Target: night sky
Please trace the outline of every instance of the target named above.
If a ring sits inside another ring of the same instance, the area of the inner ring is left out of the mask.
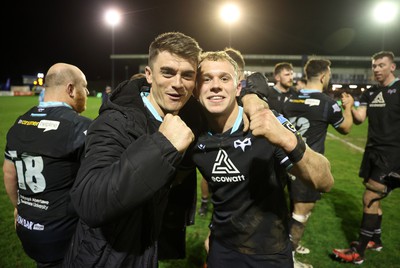
[[[132,1],[76,0],[62,1],[58,0],[26,1],[17,0],[12,2],[13,7],[9,9],[2,8],[1,24],[2,61],[0,74],[1,84],[8,78],[15,82],[23,75],[34,75],[38,72],[45,72],[55,62],[67,62],[78,66],[85,72],[88,81],[111,79],[111,62],[110,58],[112,41],[111,27],[104,22],[104,12],[109,7],[116,7],[123,12],[122,22],[115,29],[115,54],[147,54],[149,44],[158,34],[169,31],[180,31],[195,38],[204,50],[220,50],[229,45],[229,27],[221,21],[219,14],[220,6],[226,1],[208,0],[138,0]],[[400,56],[400,14],[386,29],[372,19],[371,11],[373,6],[378,0],[244,0],[235,2],[241,7],[241,18],[231,29],[231,46],[240,50],[243,54],[332,55],[341,55],[370,56],[383,48],[394,52],[396,56]]]

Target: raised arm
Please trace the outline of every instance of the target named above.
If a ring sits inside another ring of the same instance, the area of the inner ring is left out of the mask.
[[[354,100],[352,96],[344,91],[341,96],[343,111],[342,113],[344,118],[343,122],[336,128],[337,131],[342,134],[346,134],[350,133],[352,125],[353,125],[353,118],[351,110],[354,104]]]
[[[272,111],[268,109],[257,111],[250,119],[250,128],[254,136],[263,136],[272,143],[281,148],[285,151],[291,161],[294,165],[290,172],[317,190],[323,192],[328,192],[332,188],[334,181],[330,168],[330,164],[326,157],[314,151],[306,145],[302,139],[300,134],[295,134],[283,125],[276,117]]]

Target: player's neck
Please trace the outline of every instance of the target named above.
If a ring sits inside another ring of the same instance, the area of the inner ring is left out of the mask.
[[[322,92],[323,90],[323,84],[318,82],[308,82],[305,88],[303,89],[312,90],[317,90]]]
[[[380,84],[381,86],[385,86],[383,87],[389,86],[395,81],[396,77],[392,74],[390,75],[381,83]]]
[[[274,86],[282,93],[287,93],[289,90],[289,88],[287,88],[283,87],[280,83],[278,83]]]
[[[223,133],[232,128],[234,125],[239,112],[239,110],[238,105],[236,105],[230,109],[228,108],[224,113],[214,114],[210,113],[206,113],[208,123],[210,130],[214,133]]]

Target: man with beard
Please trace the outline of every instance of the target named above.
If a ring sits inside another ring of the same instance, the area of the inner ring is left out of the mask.
[[[274,70],[274,78],[276,82],[275,87],[270,88],[268,96],[267,95],[269,107],[279,113],[282,113],[283,105],[288,99],[291,95],[296,93],[293,87],[293,67],[291,63],[285,62],[280,62],[275,65]]]

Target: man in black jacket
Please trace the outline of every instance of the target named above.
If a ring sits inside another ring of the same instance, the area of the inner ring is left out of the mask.
[[[108,102],[101,107],[99,116],[90,127],[88,132],[86,156],[83,162],[76,182],[71,192],[72,200],[80,218],[71,248],[63,264],[68,267],[157,267],[158,255],[158,239],[171,186],[179,183],[181,178],[185,178],[195,167],[186,165],[185,153],[201,125],[201,117],[197,102],[191,97],[195,84],[198,61],[201,50],[195,39],[178,32],[170,32],[159,35],[150,45],[148,65],[145,70],[147,82],[151,84],[151,91],[139,93],[141,86],[147,84],[142,79],[123,82],[113,91]],[[264,105],[252,103],[250,113]],[[255,97],[247,96],[242,99],[250,99]]]

